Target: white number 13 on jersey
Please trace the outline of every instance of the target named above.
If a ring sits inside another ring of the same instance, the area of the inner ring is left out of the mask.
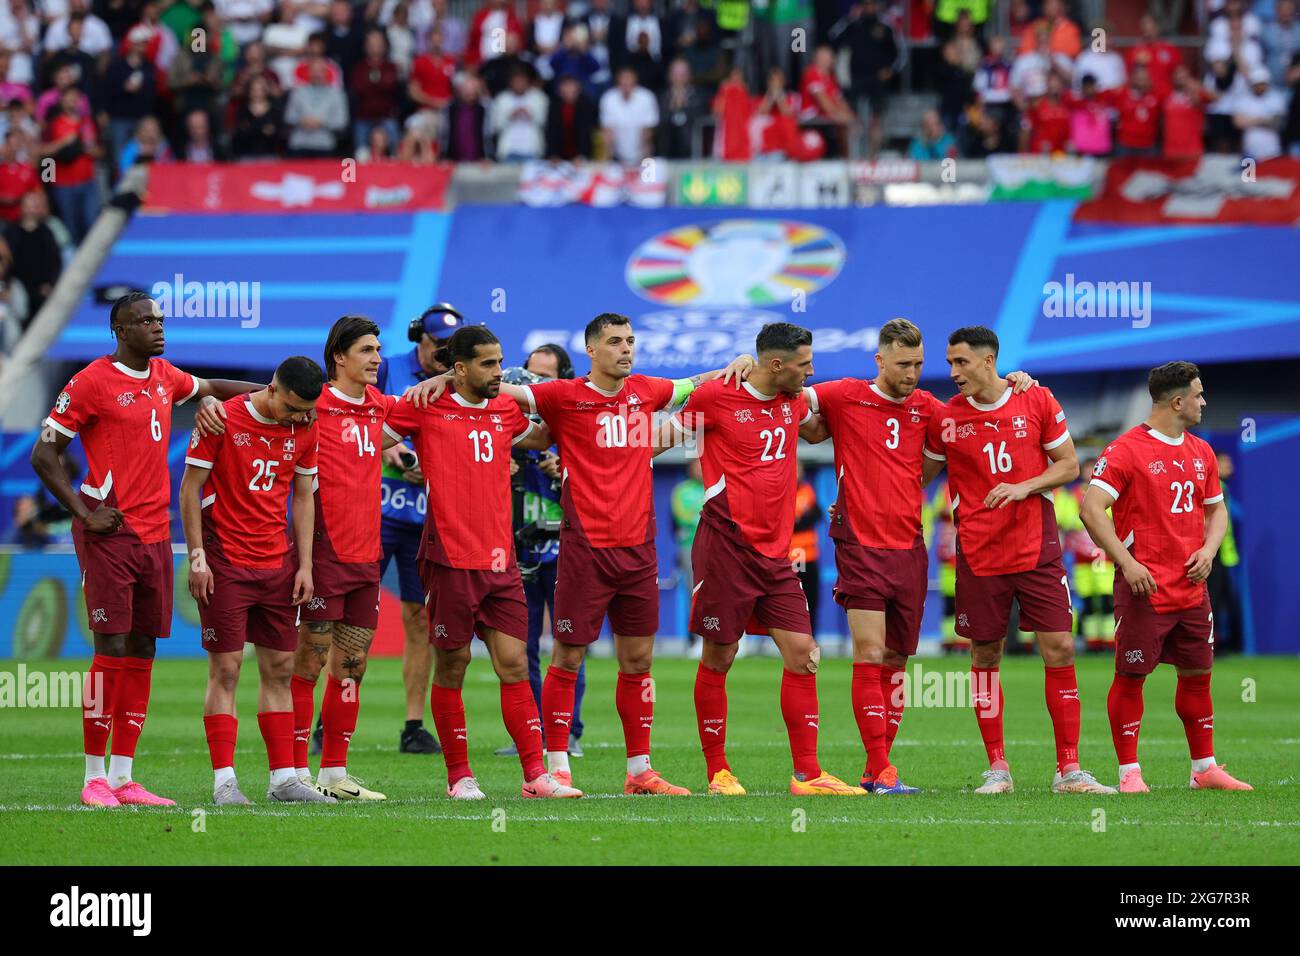
[[[468,437],[474,446],[474,458],[476,462],[488,463],[493,460],[494,452],[491,432],[484,430],[470,432]]]

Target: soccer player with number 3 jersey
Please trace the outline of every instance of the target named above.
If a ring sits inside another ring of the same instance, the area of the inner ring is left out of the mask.
[[[1229,523],[1213,448],[1187,429],[1200,423],[1205,402],[1199,369],[1192,363],[1177,360],[1150,370],[1148,384],[1153,406],[1146,420],[1111,442],[1096,463],[1080,514],[1092,538],[1115,561],[1116,672],[1107,703],[1123,793],[1149,792],[1138,763],[1138,739],[1143,711],[1143,683],[1159,663],[1171,663],[1178,672],[1174,708],[1183,723],[1191,757],[1191,789],[1252,790],[1250,785],[1232,777],[1214,757],[1211,676],[1214,654],[1214,623],[1206,582]]]
[[[156,301],[137,291],[116,299],[109,318],[117,349],[77,372],[61,391],[31,454],[32,467],[50,492],[73,516],[73,533],[94,649],[83,716],[85,772],[81,802],[89,806],[171,805],[175,802],[152,794],[132,779],[134,756],[147,714],[156,640],[170,635],[173,567],[169,528],[170,487],[167,464],[172,408],[196,397],[232,398],[258,387],[249,383],[196,378],[159,357],[164,349],[164,317]],[[87,460],[87,476],[78,493],[70,485],[60,457],[76,435],[80,435]],[[104,760],[111,733],[112,743],[108,768]]]
[[[946,462],[958,535],[956,595],[957,634],[971,641],[971,691],[977,720],[990,765],[978,794],[1008,793],[1014,788],[1003,737],[1003,694],[998,671],[1014,598],[1020,605],[1020,629],[1035,632],[1044,664],[1047,708],[1053,724],[1057,758],[1052,790],[1059,793],[1116,793],[1079,766],[1078,747],[1081,710],[1073,657],[1073,613],[1050,491],[1075,479],[1079,466],[1064,412],[1048,388],[1035,388],[1019,394],[997,372],[998,336],[989,328],[974,326],[956,330],[948,339],[947,359],[959,393],[930,418],[923,454],[937,462]]]
[[[696,390],[682,414],[661,428],[657,442],[661,449],[689,440],[699,446],[706,495],[692,550],[693,586],[690,630],[704,639],[695,688],[697,719],[710,793],[740,796],[746,792],[726,758],[727,675],[745,630],[772,635],[784,662],[779,700],[794,763],[789,792],[796,795],[861,795],[866,792],[822,771],[816,754],[820,719],[816,683],[821,651],[813,637],[808,603],[800,580],[789,559],[797,485],[795,461],[800,430],[811,427],[813,417],[800,391],[812,371],[812,332],[789,323],[772,323],[761,328],[756,341],[758,362],[739,391],[715,381]]]
[[[475,634],[485,643],[500,681],[502,719],[516,746],[523,771],[522,797],[529,798],[577,798],[583,793],[545,771],[541,723],[528,680],[526,602],[514,548],[510,494],[511,446],[541,450],[551,445],[550,433],[526,419],[514,400],[501,396],[502,350],[496,335],[482,325],[458,329],[447,344],[443,363],[451,368],[451,387],[425,406],[403,401],[386,419],[383,430],[395,441],[412,435],[416,442],[430,496],[419,554],[420,575],[426,590],[430,640],[435,651],[431,709],[446,762],[449,798],[464,800],[486,799],[471,770],[462,688]]]
[[[209,678],[204,707],[204,722],[214,774],[214,802],[220,805],[246,805],[250,802],[239,789],[233,764],[237,732],[235,696],[246,643],[254,644],[259,674],[258,722],[267,750],[270,775],[267,799],[283,802],[336,802],[303,783],[294,770],[291,679],[301,608],[313,598],[314,481],[317,470],[317,434],[313,417],[322,386],[322,371],[311,359],[297,355],[281,363],[267,388],[225,402],[225,433],[202,435],[196,428],[189,448],[180,491],[182,520],[191,566],[189,588],[199,607],[202,646],[209,654]],[[292,487],[292,539],[286,534],[285,515]]]

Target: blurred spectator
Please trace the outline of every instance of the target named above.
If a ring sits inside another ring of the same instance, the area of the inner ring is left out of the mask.
[[[1066,90],[1065,82],[1059,73],[1053,72],[1046,77],[1046,93],[1037,99],[1024,113],[1024,122],[1027,151],[1036,155],[1063,153],[1068,146],[1070,135],[1070,111],[1063,98]]]
[[[389,161],[395,158],[395,137],[390,134],[389,129],[382,125],[375,125],[370,128],[368,138],[357,148],[357,157],[360,162],[374,163]]]
[[[651,40],[649,34],[643,32],[637,35],[636,46],[628,56],[627,65],[636,72],[639,85],[657,95],[662,92],[665,86],[665,71],[659,58],[652,53],[650,46]]]
[[[561,48],[551,55],[549,66],[552,76],[556,78],[567,76],[574,76],[580,81],[587,96],[594,100],[602,93],[597,84],[597,78],[601,71],[601,65],[588,48],[588,28],[580,23],[567,28],[563,37]]]
[[[442,29],[443,49],[447,54],[458,60],[464,56],[468,45],[469,30],[463,21],[449,13],[447,0],[432,0],[435,17],[434,22]]]
[[[465,64],[470,67],[477,67],[505,54],[508,48],[509,38],[514,37],[516,51],[521,48],[523,36],[522,26],[515,13],[512,4],[502,0],[487,0],[471,20],[467,48],[465,52]]]
[[[1282,155],[1280,132],[1287,110],[1287,105],[1281,93],[1270,86],[1270,75],[1266,67],[1260,66],[1255,68],[1248,77],[1249,83],[1248,91],[1235,96],[1232,104],[1233,122],[1242,132],[1242,153],[1261,162]]]
[[[1287,87],[1287,73],[1297,54],[1300,54],[1300,18],[1296,14],[1295,0],[1277,0],[1275,7],[1275,18],[1264,24],[1261,40],[1265,51],[1266,63],[1274,85],[1280,87]]]
[[[159,121],[153,115],[141,118],[131,137],[126,141],[117,159],[117,168],[123,173],[137,163],[157,164],[175,162],[175,157],[164,135]]]
[[[430,135],[435,142],[440,136],[446,111],[453,98],[453,79],[456,73],[455,61],[441,50],[441,27],[435,26],[428,32],[428,51],[415,59],[407,86],[408,96],[415,108],[419,123],[428,125]]]
[[[41,151],[42,132],[40,124],[35,121],[32,115],[31,105],[29,101],[18,98],[10,101],[0,118],[0,140],[13,134],[16,160],[35,165]]]
[[[22,196],[19,217],[5,226],[3,236],[12,256],[10,277],[21,282],[26,293],[28,314],[22,324],[24,329],[39,312],[48,298],[63,269],[62,247],[48,223],[49,209],[45,194],[38,188],[32,188]]]
[[[135,125],[154,110],[157,102],[157,70],[144,54],[148,36],[147,31],[131,30],[125,56],[115,56],[104,75],[104,112],[108,114],[108,146],[115,159],[135,130]]]
[[[23,197],[31,190],[41,188],[35,167],[29,162],[22,161],[18,155],[18,146],[22,133],[10,129],[0,143],[0,220],[11,223],[17,221],[21,214],[21,205]]]
[[[974,115],[977,136],[981,144],[980,152],[995,143],[1004,149],[993,148],[988,151],[1014,151],[1013,136],[1016,114],[1011,85],[1011,65],[1005,55],[1006,41],[1002,36],[990,37],[987,51],[975,73],[972,84],[978,105]],[[969,109],[968,122],[972,121]]]
[[[958,15],[953,36],[948,42],[954,46],[957,62],[965,72],[973,74],[983,56],[983,50],[977,36],[969,10],[963,10]]]
[[[40,72],[47,84],[54,70],[65,64],[73,69],[77,86],[89,97],[95,97],[98,92],[94,87],[98,72],[98,57],[82,50],[80,44],[85,24],[85,17],[81,14],[73,14],[68,21],[68,44],[57,51],[47,51],[42,62]]]
[[[454,97],[448,110],[445,139],[446,143],[445,157],[453,161],[481,161],[487,158],[485,138],[486,109],[482,84],[476,76],[468,73],[458,77]]]
[[[0,18],[0,46],[10,51],[12,55],[12,62],[5,77],[11,82],[33,86],[37,80],[31,54],[40,46],[41,20],[29,7],[27,0],[0,0],[0,10],[4,11]]]
[[[590,81],[595,85],[588,90],[590,95],[599,96],[612,81],[614,72],[626,56],[626,19],[614,9],[611,0],[590,0],[588,11],[584,19],[589,43],[589,51],[598,64],[598,70]]]
[[[847,46],[850,54],[851,95],[857,108],[861,110],[864,100],[868,108],[868,136],[871,155],[878,155],[883,139],[883,120],[888,86],[893,80],[901,60],[900,47],[892,27],[880,18],[880,3],[876,0],[867,0],[852,5],[848,14],[831,28],[831,40]]]
[[[192,30],[202,25],[202,18],[199,7],[203,0],[173,0],[160,14],[160,21],[171,30],[181,50],[190,45]]]
[[[240,48],[233,35],[225,25],[211,0],[206,0],[199,9],[202,17],[201,27],[205,32],[208,52],[219,62],[222,91],[228,90],[239,68]]]
[[[267,76],[259,73],[252,76],[247,87],[247,94],[238,112],[232,137],[232,151],[237,158],[244,160],[269,159],[281,155],[284,148],[284,119],[282,105],[273,97],[271,84]]]
[[[522,69],[530,76],[530,83],[537,75],[535,67],[522,56],[523,42],[520,36],[509,34],[506,38],[506,48],[504,53],[483,64],[479,69],[478,74],[490,97],[494,97],[508,87],[511,74],[518,69]]]
[[[814,54],[812,64],[804,70],[800,93],[802,105],[801,119],[821,119],[836,125],[832,130],[823,130],[829,145],[833,145],[834,155],[845,155],[847,151],[847,138],[849,128],[857,125],[857,116],[845,100],[835,77],[835,52],[830,46],[824,45],[817,48]]]
[[[918,134],[911,142],[908,152],[909,158],[919,161],[930,161],[957,157],[957,148],[955,139],[946,129],[938,111],[928,110],[922,115]]]
[[[1221,12],[1210,20],[1207,35],[1207,43],[1219,43],[1231,40],[1235,42],[1235,38],[1239,35],[1251,41],[1259,41],[1263,33],[1263,24],[1260,18],[1249,10],[1247,0],[1225,0]]]
[[[370,129],[381,125],[386,131],[389,145],[396,143],[398,136],[397,120],[399,112],[401,87],[396,66],[387,58],[387,41],[384,31],[374,27],[366,33],[364,43],[364,58],[352,67],[349,86],[352,99],[353,143],[358,149],[370,143]]]
[[[543,81],[549,82],[552,78],[550,63],[551,56],[559,47],[568,22],[566,15],[560,7],[559,0],[540,0],[538,11],[528,25],[526,49]]]
[[[772,67],[768,73],[768,84],[765,95],[752,106],[753,121],[749,123],[750,140],[758,139],[754,149],[759,157],[774,160],[789,159],[797,161],[805,161],[823,154],[825,150],[824,140],[814,130],[802,134],[799,128],[799,96],[787,90],[785,73],[778,67]]]
[[[658,104],[653,94],[638,85],[636,71],[626,66],[618,69],[616,85],[601,97],[599,111],[605,157],[626,165],[637,165],[650,154],[654,130],[659,122]]]
[[[699,0],[684,0],[673,8],[663,23],[665,31],[665,49],[675,56],[684,56],[689,49],[699,41],[701,24],[708,23],[708,36],[716,38],[717,20],[712,10],[703,10]]]
[[[1105,43],[1100,51],[1094,50],[1091,44],[1085,47],[1075,60],[1072,69],[1075,93],[1082,92],[1082,78],[1090,74],[1095,80],[1097,91],[1102,93],[1123,87],[1127,80],[1127,70],[1122,56]],[[1094,30],[1102,30],[1102,36],[1108,38],[1112,30],[1108,23],[1098,23]]]
[[[1235,524],[1240,515],[1238,506],[1230,494],[1229,481],[1234,473],[1234,463],[1227,453],[1219,452],[1216,457],[1228,525],[1206,583],[1207,591],[1215,624],[1216,654],[1228,649],[1241,651],[1243,644],[1243,617],[1237,577],[1240,557],[1235,536]]]
[[[135,25],[142,26],[150,32],[146,50],[146,55],[155,66],[165,74],[179,47],[176,38],[169,29],[162,25],[159,19],[160,6],[157,0],[144,0],[140,7],[140,17]]]
[[[1051,51],[1049,32],[1045,24],[1038,23],[1030,33],[1034,45],[1027,51],[1022,51],[1013,62],[1010,77],[1012,96],[1023,111],[1028,102],[1046,94],[1049,74],[1056,73],[1069,82],[1074,60],[1069,56]]]
[[[670,63],[667,88],[660,97],[659,104],[660,124],[658,128],[656,154],[671,159],[691,159],[692,149],[692,134],[695,121],[705,113],[706,102],[702,93],[692,84],[690,67],[685,60],[679,58]]]
[[[807,39],[813,32],[811,0],[753,0],[750,4],[758,65],[761,75],[769,75],[770,67],[779,66],[789,81],[799,80],[803,58],[802,51],[796,61],[796,48],[793,30],[803,30],[804,45],[797,48],[801,51],[806,49]]]
[[[21,99],[31,102],[33,98],[31,86],[27,83],[9,79],[12,73],[13,55],[7,48],[0,47],[0,102],[7,103],[14,99]]]
[[[305,53],[294,68],[291,87],[309,85],[314,82],[313,76],[317,67],[321,68],[324,84],[342,90],[344,74],[340,66],[326,55],[327,43],[327,34],[322,31],[311,34],[308,39]]]
[[[195,109],[185,114],[180,158],[184,161],[197,164],[207,164],[225,161],[224,149],[214,138],[210,114],[204,109]]]
[[[279,100],[283,95],[283,89],[278,73],[268,65],[265,46],[260,41],[249,44],[243,51],[244,64],[234,78],[230,94],[230,116],[238,116],[240,110],[246,101],[253,80],[260,77],[267,85],[267,94],[273,99]]]
[[[726,161],[746,161],[752,156],[750,121],[754,108],[754,104],[745,81],[743,70],[739,65],[733,67],[728,77],[720,86],[711,103],[711,111],[716,118],[717,124],[713,144],[713,157]],[[780,81],[783,89],[784,76]]]
[[[944,127],[959,134],[963,114],[973,95],[973,73],[968,71],[962,61],[956,40],[951,40],[944,44],[941,52],[942,60],[938,73],[940,98],[939,111]]]
[[[54,21],[47,30],[42,45],[46,53],[61,50],[69,46],[72,41],[70,24],[73,19],[81,21],[76,44],[81,51],[96,57],[111,50],[114,44],[113,37],[106,23],[92,12],[89,0],[70,0],[67,14]]]
[[[54,177],[50,184],[55,206],[74,243],[80,245],[97,217],[101,203],[94,161],[100,152],[94,125],[84,111],[85,98],[75,86],[69,85],[61,91],[56,109],[51,111],[45,123],[44,155],[55,159]]]
[[[326,16],[328,11],[328,0],[279,0],[279,22],[293,26],[310,34],[324,29]]]
[[[1070,144],[1074,152],[1081,155],[1101,157],[1109,155],[1112,150],[1112,133],[1111,126],[1112,112],[1108,99],[1100,94],[1099,85],[1095,77],[1089,74],[1082,78],[1080,96],[1066,95],[1064,99],[1070,114]]]
[[[227,26],[236,43],[242,48],[260,38],[264,27],[270,20],[275,8],[274,0],[214,0],[216,11]]]
[[[1121,90],[1112,92],[1113,100],[1117,113],[1116,140],[1116,154],[1122,156],[1152,156],[1157,154],[1157,138],[1160,121],[1160,100],[1151,88],[1149,73],[1145,66],[1137,65],[1133,71],[1128,86]]]
[[[1126,51],[1127,72],[1131,73],[1138,64],[1147,66],[1153,91],[1163,98],[1172,88],[1171,78],[1175,66],[1183,61],[1177,47],[1161,38],[1160,27],[1156,17],[1148,13],[1142,16],[1140,22],[1141,42]]]
[[[91,114],[89,99],[80,90],[76,84],[76,71],[71,65],[65,64],[54,71],[51,88],[42,93],[36,102],[34,112],[36,120],[41,123],[45,123],[51,113],[57,110],[65,92],[71,91],[76,93],[80,114],[89,120]]]
[[[174,99],[174,106],[178,114],[186,115],[195,110],[213,113],[216,108],[218,95],[223,89],[221,60],[207,45],[206,31],[201,27],[197,27],[192,34],[190,42],[181,47],[173,59],[166,81]]]
[[[1288,73],[1289,95],[1289,105],[1287,117],[1283,132],[1284,142],[1289,154],[1294,157],[1300,158],[1300,61],[1294,61]]]
[[[290,155],[300,157],[322,157],[338,155],[339,143],[338,137],[348,126],[348,111],[346,98],[340,89],[329,84],[327,63],[322,56],[311,61],[308,85],[296,87],[289,92],[285,112],[285,123],[289,129],[288,146]]]
[[[645,35],[648,41],[646,50],[657,61],[662,61],[665,45],[664,41],[665,29],[664,23],[655,13],[653,0],[632,0],[627,18],[623,40],[624,45],[629,54],[640,47],[640,36]]]
[[[955,33],[957,20],[964,13],[970,16],[977,34],[981,34],[994,5],[986,0],[936,0],[933,6],[934,34],[941,42],[946,41]]]
[[[687,42],[681,46],[679,56],[688,63],[694,83],[705,96],[710,96],[727,73],[727,59],[718,40],[716,22],[710,17],[701,16],[697,19],[695,32],[684,37]]]
[[[388,42],[391,58],[397,67],[400,75],[404,80],[409,77],[416,52],[416,43],[415,34],[408,22],[408,6],[404,3],[399,3],[394,10],[393,18],[385,25],[385,32]]]
[[[569,73],[558,78],[556,85],[556,92],[550,103],[547,116],[546,155],[548,159],[574,160],[592,158],[594,154],[594,135],[597,128],[597,115],[595,103],[585,94],[582,82],[576,75]]]
[[[531,85],[528,73],[521,68],[511,75],[508,87],[493,99],[490,116],[491,126],[496,137],[496,159],[505,162],[521,162],[542,158],[544,151],[544,133],[548,106],[545,93]]]
[[[426,115],[418,114],[408,120],[404,134],[398,148],[398,160],[404,163],[421,164],[433,164],[438,158],[437,134]]]
[[[1036,33],[1041,28],[1047,28],[1049,39],[1049,48],[1052,53],[1060,54],[1072,60],[1077,57],[1082,47],[1079,28],[1066,14],[1064,3],[1060,0],[1043,0],[1043,16],[1032,25],[1031,31],[1023,34],[1020,49],[1022,54],[1038,48]]]
[[[381,0],[378,15],[378,22],[382,25],[390,24],[398,15],[399,7],[404,21],[409,27],[413,35],[423,37],[434,24],[443,22],[432,0]],[[418,52],[424,52],[421,48]]]
[[[362,59],[366,32],[364,17],[365,5],[358,5],[355,10],[350,0],[331,0],[325,34],[325,55],[332,61],[338,64],[344,77],[353,76],[353,67]]]
[[[1163,130],[1162,141],[1162,155],[1168,158],[1181,159],[1198,158],[1204,153],[1205,121],[1205,106],[1215,100],[1215,95],[1198,82],[1187,67],[1180,63],[1175,67],[1172,77],[1173,89],[1162,103]]]

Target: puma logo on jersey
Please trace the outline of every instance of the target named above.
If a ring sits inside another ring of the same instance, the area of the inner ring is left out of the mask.
[[[270,439],[264,436],[258,436],[259,441],[264,442],[269,450],[272,446],[272,443]]]
[[[993,422],[991,423],[986,421],[982,423],[985,427],[989,427],[997,433],[999,429],[1000,422]]]
[[[1185,471],[1183,461],[1175,460],[1171,462],[1173,466],[1178,468],[1181,471]]]
[[[774,415],[773,411],[769,408],[761,408],[760,413],[774,419]]]

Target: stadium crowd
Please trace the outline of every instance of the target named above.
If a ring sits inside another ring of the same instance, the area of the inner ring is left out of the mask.
[[[723,160],[844,156],[863,138],[872,157],[891,145],[919,160],[1013,152],[1196,157],[1207,148],[1265,159],[1300,149],[1300,23],[1295,0],[1200,0],[1193,4],[1152,4],[1136,38],[1111,45],[1109,24],[1084,22],[1064,0],[1011,0],[1004,13],[990,0],[488,0],[451,4],[446,0],[0,0],[0,268],[5,282],[0,357],[43,304],[71,251],[89,231],[108,187],[132,164],[348,156],[364,161],[461,162],[610,159],[633,165],[650,155],[684,159],[701,147]],[[907,87],[907,102],[936,105],[903,113],[905,136],[884,122]]]

